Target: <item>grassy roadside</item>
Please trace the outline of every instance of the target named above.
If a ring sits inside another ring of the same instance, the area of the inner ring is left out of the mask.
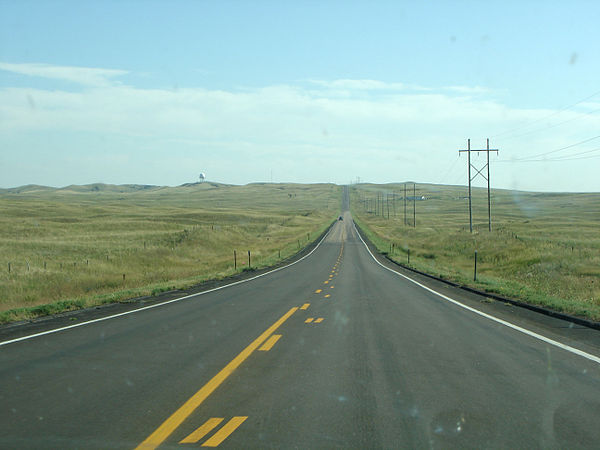
[[[237,272],[270,266],[296,253],[317,237],[340,212],[340,188],[333,185],[258,184],[238,186],[204,183],[177,187],[89,185],[54,189],[34,186],[0,192],[0,323],[24,319],[160,293],[168,290],[186,288],[211,279],[221,279]],[[237,255],[237,270],[234,269],[234,249]],[[248,249],[251,253],[251,268],[248,267]]]
[[[492,233],[487,230],[487,199],[485,189],[475,189],[473,197],[474,233],[469,233],[467,201],[464,188],[451,186],[418,185],[416,207],[416,227],[412,226],[413,211],[412,192],[407,195],[410,199],[407,204],[407,225],[404,224],[403,185],[362,185],[351,188],[351,209],[357,223],[381,252],[387,253],[393,260],[430,274],[479,289],[597,321],[600,319],[600,194],[549,194],[496,190],[492,191]],[[478,253],[477,281],[473,280],[475,249]],[[383,201],[376,207],[377,192],[384,194]],[[385,194],[396,192],[395,201],[390,194],[389,201]]]

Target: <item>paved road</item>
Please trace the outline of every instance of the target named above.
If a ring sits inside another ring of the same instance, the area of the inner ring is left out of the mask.
[[[420,279],[442,294],[544,336],[583,350],[584,357],[462,308],[378,265],[361,241],[346,210],[343,222],[338,222],[312,255],[292,266],[260,278],[167,305],[23,341],[0,346],[0,448],[192,448],[205,445],[223,448],[352,448],[543,447],[594,448],[600,441],[600,364],[585,355],[600,356],[599,332],[501,305],[491,304],[452,288]]]

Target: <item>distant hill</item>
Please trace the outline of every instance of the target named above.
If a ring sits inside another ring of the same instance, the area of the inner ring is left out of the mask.
[[[32,184],[13,188],[0,189],[0,195],[11,194],[35,194],[46,193],[67,194],[102,193],[125,193],[148,192],[165,189],[176,190],[183,188],[190,189],[198,189],[205,190],[233,186],[228,184],[213,182],[196,182],[194,183],[185,183],[179,186],[172,187],[168,186],[147,185],[135,184],[124,184],[120,185],[97,183],[82,185],[71,185],[57,188]]]
[[[0,194],[13,194],[30,193],[47,192],[51,192],[56,190],[56,188],[51,187],[32,184],[22,186],[13,188],[0,189]]]
[[[154,190],[163,188],[161,186],[151,185],[126,184],[122,185],[117,185],[98,183],[83,185],[71,185],[59,188],[32,184],[13,188],[0,189],[0,194],[30,194],[59,192],[62,193],[84,193],[95,192],[118,193],[125,193]]]
[[[98,183],[83,185],[72,185],[57,189],[58,191],[67,192],[76,192],[80,193],[85,192],[109,192],[122,193],[160,189],[160,186],[152,185],[145,185],[131,184],[117,185]]]

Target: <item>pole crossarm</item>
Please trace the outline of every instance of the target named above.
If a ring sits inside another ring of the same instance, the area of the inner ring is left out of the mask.
[[[458,149],[459,153],[466,152],[485,152],[489,151],[490,152],[494,152],[498,153],[499,151],[499,149],[469,149]]]

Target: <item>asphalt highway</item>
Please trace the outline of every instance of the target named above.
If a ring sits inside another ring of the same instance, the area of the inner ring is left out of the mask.
[[[262,277],[172,303],[78,327],[0,345],[0,448],[17,448],[275,448],[597,448],[600,438],[600,332],[497,304],[448,286],[414,277],[421,286],[381,266],[366,248],[347,210],[314,252],[294,265]]]

